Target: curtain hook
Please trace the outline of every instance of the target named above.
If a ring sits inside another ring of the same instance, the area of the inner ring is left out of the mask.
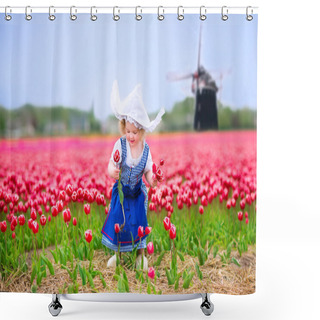
[[[138,6],[135,8],[136,20],[140,21],[142,19],[142,15],[140,14],[139,16],[137,13],[139,7],[140,9],[140,13],[142,13],[142,10],[140,6]]]
[[[54,21],[56,17],[54,16],[56,15],[51,14],[51,10],[52,8],[54,13],[55,11],[54,6],[50,6],[49,9],[49,20]]]
[[[253,15],[253,10],[251,6],[248,6],[246,9],[246,17],[247,21],[251,21],[253,18],[252,13]],[[251,15],[249,15],[249,8],[251,8]]]
[[[75,6],[71,6],[70,9],[70,18],[73,22],[74,21],[77,19],[77,15],[75,14],[73,14],[73,8],[75,8],[75,13],[77,13],[77,10]]]
[[[9,21],[12,19],[12,16],[7,13],[8,8],[11,8],[9,7],[11,6],[6,6],[5,9],[5,18],[8,22]],[[10,12],[12,12],[11,9],[10,10]]]
[[[164,16],[164,11],[163,6],[159,6],[158,9],[158,20],[162,21],[162,19],[163,21],[165,17]],[[160,8],[162,8],[162,12],[163,11],[161,15],[160,14]]]
[[[91,19],[92,21],[96,21],[97,19],[97,15],[94,15],[93,12],[93,8],[97,8],[94,6],[92,7],[91,8]],[[97,14],[97,9],[96,12]]]
[[[183,6],[179,6],[178,9],[178,20],[182,21],[184,18],[184,10]],[[182,9],[182,14],[180,14],[180,9]]]
[[[206,20],[207,16],[206,15],[207,10],[206,10],[205,6],[201,6],[200,9],[200,18],[202,21]],[[204,8],[204,13],[202,12],[203,10]]]
[[[120,16],[115,14],[115,9],[119,7],[117,6],[116,5],[113,9],[113,20],[118,21],[120,18]],[[119,14],[119,10],[118,8],[118,12]]]
[[[30,6],[26,6],[25,11],[25,18],[28,22],[29,21],[33,18],[32,17],[29,13],[28,15],[28,8],[30,8],[30,13],[32,13],[32,8],[31,10]]]
[[[221,17],[223,21],[226,21],[228,18],[228,14],[227,16],[228,12],[227,6],[223,6],[221,12],[222,17]],[[226,14],[224,14],[224,8],[226,8]]]

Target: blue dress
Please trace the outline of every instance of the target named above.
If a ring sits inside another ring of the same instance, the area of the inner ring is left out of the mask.
[[[110,208],[109,212],[106,217],[103,227],[101,231],[102,235],[102,244],[115,251],[118,251],[118,246],[120,243],[120,252],[129,251],[133,251],[132,240],[133,239],[135,247],[142,248],[146,248],[146,239],[147,235],[143,236],[140,241],[138,234],[138,230],[139,226],[142,226],[144,230],[148,226],[147,217],[147,209],[148,203],[147,190],[142,178],[145,167],[148,159],[149,147],[147,143],[145,143],[142,157],[139,163],[136,167],[129,167],[126,163],[127,152],[126,145],[126,137],[121,137],[122,160],[121,165],[121,181],[124,198],[123,204],[125,216],[125,225],[123,230],[116,234],[114,230],[114,226],[117,222],[121,226],[124,222],[121,204],[119,199],[118,188],[119,179],[117,180],[113,187]]]

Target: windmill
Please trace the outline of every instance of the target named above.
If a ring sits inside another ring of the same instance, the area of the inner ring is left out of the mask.
[[[194,130],[198,131],[211,130],[218,130],[217,96],[218,88],[214,80],[206,69],[200,64],[201,50],[202,28],[202,23],[200,26],[200,31],[198,53],[197,70],[194,72],[180,75],[172,73],[168,73],[167,80],[172,81],[177,81],[192,78],[192,82],[191,89],[192,93],[195,94],[195,99]],[[223,76],[221,72],[220,80],[222,81]]]

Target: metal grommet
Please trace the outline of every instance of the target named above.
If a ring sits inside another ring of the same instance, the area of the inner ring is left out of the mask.
[[[179,6],[178,9],[178,20],[182,21],[184,18],[184,11],[183,6]],[[180,13],[180,9],[182,9],[182,14]]]
[[[54,21],[56,17],[54,16],[56,15],[51,14],[51,10],[52,8],[54,13],[55,11],[54,6],[50,6],[49,9],[49,19],[50,21]]]
[[[253,18],[252,13],[253,15],[253,10],[251,6],[248,6],[246,9],[246,19],[247,21],[251,21]],[[249,15],[248,11],[249,13],[249,8],[251,8],[251,15]]]
[[[97,8],[94,6],[92,7],[91,8],[91,14],[90,12],[91,16],[90,18],[92,21],[96,21],[97,19],[97,15],[94,15],[93,12],[93,8]],[[97,9],[96,12],[97,14]]]
[[[5,18],[8,22],[9,21],[12,19],[12,16],[7,13],[8,8],[11,8],[9,7],[11,6],[6,6],[5,9]],[[10,10],[10,12],[12,12],[11,9]]]
[[[33,18],[32,17],[29,13],[28,15],[28,8],[30,8],[30,13],[32,13],[32,8],[31,10],[30,6],[27,6],[25,9],[25,18],[28,22],[29,21]]]
[[[75,6],[71,6],[70,9],[70,18],[73,22],[74,21],[77,19],[77,15],[75,14],[73,14],[73,8],[75,8],[75,13],[77,13],[77,10]]]
[[[227,13],[228,15],[228,10],[226,6],[223,6],[221,10],[221,13],[222,17],[221,17],[223,21],[229,20],[228,19],[228,17]],[[224,10],[226,7],[226,13],[225,15]]]
[[[206,14],[207,10],[206,10],[205,6],[201,6],[200,9],[200,18],[202,21],[206,20],[207,16],[206,18]],[[203,10],[204,8],[204,12],[203,14]]]
[[[164,16],[164,11],[163,6],[159,6],[158,9],[158,20],[162,21],[162,19],[163,21],[165,17]],[[160,9],[161,7],[163,11],[161,15],[160,14]]]
[[[135,8],[136,20],[140,21],[142,19],[142,15],[140,14],[139,16],[137,13],[139,7],[140,9],[140,13],[142,13],[142,10],[140,6],[138,6]]]
[[[120,16],[115,14],[115,9],[119,7],[115,6],[113,9],[113,20],[118,21],[120,18]],[[118,14],[120,12],[118,8]]]

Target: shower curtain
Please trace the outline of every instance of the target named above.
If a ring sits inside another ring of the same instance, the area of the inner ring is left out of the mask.
[[[75,19],[66,13],[55,14],[55,19],[44,13],[33,14],[29,22],[24,14],[11,14],[12,20],[0,19],[0,68],[2,72],[0,79],[0,292],[65,293],[103,293],[124,292],[150,294],[177,294],[210,292],[239,295],[255,293],[256,198],[257,120],[256,78],[257,68],[257,15],[249,22],[244,14],[231,14],[224,20],[220,14],[209,14],[202,21],[197,14],[187,14],[182,20],[172,13],[159,20],[156,14],[144,14],[139,21],[134,14],[120,14],[118,21],[114,14],[97,14],[96,19],[90,14],[77,14]]]

